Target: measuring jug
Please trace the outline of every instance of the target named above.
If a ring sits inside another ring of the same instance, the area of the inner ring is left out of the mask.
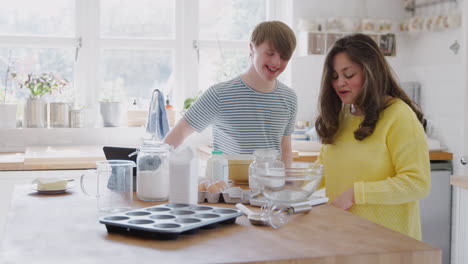
[[[104,161],[96,161],[96,170],[90,170],[85,174],[81,176],[80,182],[82,190],[86,195],[97,198],[97,207],[100,212],[112,213],[130,210],[132,208],[133,200],[133,169],[136,165],[133,161],[123,160],[108,160]],[[94,186],[95,191],[91,192],[85,186],[88,181],[84,180],[88,177],[91,177],[92,174],[96,179]]]

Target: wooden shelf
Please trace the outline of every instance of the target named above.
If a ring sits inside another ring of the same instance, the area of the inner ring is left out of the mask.
[[[405,7],[405,10],[412,13],[414,16],[414,12],[419,8],[422,8],[436,5],[444,3],[448,3],[451,2],[455,3],[458,1],[456,0],[435,0],[437,1],[426,2],[418,4],[413,5],[411,6]]]
[[[355,33],[353,32],[333,32],[322,31],[318,32],[299,32],[298,37],[298,53],[303,56],[310,55],[324,55],[328,53],[328,52],[336,41],[344,36]],[[396,38],[394,33],[388,32],[359,32],[367,35],[371,37],[378,45],[385,56],[396,56]]]
[[[433,161],[452,160],[453,158],[453,153],[447,152],[435,151],[433,152],[429,152],[430,156],[430,160]]]
[[[468,189],[468,177],[466,176],[452,176],[451,179],[451,183],[454,187],[455,186],[465,189]]]

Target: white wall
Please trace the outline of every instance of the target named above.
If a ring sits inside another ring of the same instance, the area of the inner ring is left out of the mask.
[[[299,19],[325,19],[333,17],[385,19],[397,21],[401,20],[406,14],[402,7],[402,3],[398,1],[372,0],[373,1],[361,0],[330,0],[326,1],[318,0],[295,0],[293,3],[293,29],[297,31],[297,26]],[[298,94],[298,113],[297,120],[314,121],[317,107],[317,99],[319,94],[320,84],[324,59],[323,55],[300,56],[296,53],[290,64],[291,70],[291,86]]]
[[[318,18],[339,17],[362,18],[372,18],[399,19],[405,15],[402,5],[402,1],[398,0],[394,0],[390,1],[386,0],[329,0],[325,1],[321,0],[294,0],[293,4],[294,4],[293,10],[295,19],[304,18]]]
[[[434,138],[440,140],[442,145],[447,146],[449,151],[454,153],[454,163],[455,174],[458,174],[461,169],[458,160],[463,153],[463,149],[464,97],[465,92],[463,76],[462,52],[460,51],[456,54],[448,48],[456,41],[461,44],[461,37],[462,31],[460,29],[443,32],[413,34],[401,34],[399,46],[401,46],[399,57],[397,61],[392,62],[392,65],[399,76],[401,81],[416,81],[420,82],[422,87],[421,96],[421,102],[424,113],[429,122],[432,131],[429,135]]]

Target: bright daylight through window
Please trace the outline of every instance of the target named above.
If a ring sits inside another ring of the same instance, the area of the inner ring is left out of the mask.
[[[199,0],[195,1],[173,0],[16,0],[3,2],[0,11],[0,99],[22,105],[32,93],[23,85],[30,74],[37,77],[44,73],[52,73],[58,79],[67,83],[65,87],[45,93],[42,97],[48,102],[65,102],[80,108],[94,108],[99,106],[99,102],[123,102],[126,107],[146,109],[152,92],[156,88],[160,89],[176,109],[181,109],[186,98],[194,96],[216,82],[227,80],[241,73],[247,67],[249,52],[248,48],[250,32],[256,24],[268,18],[272,0]]]

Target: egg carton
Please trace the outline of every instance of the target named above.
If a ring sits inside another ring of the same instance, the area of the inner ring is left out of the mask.
[[[226,189],[221,193],[210,193],[207,191],[198,191],[198,202],[201,203],[205,202],[212,203],[217,203],[221,202],[230,203],[238,203],[249,204],[249,202],[252,192],[251,190],[244,190],[239,187],[231,187]]]
[[[234,224],[237,217],[244,213],[236,209],[192,204],[185,204],[170,203],[143,208],[106,216],[100,217],[99,222],[106,225],[108,233],[120,233],[164,240],[170,240],[177,239],[180,234],[193,234],[198,233],[200,229],[208,229],[215,228],[220,224]]]

